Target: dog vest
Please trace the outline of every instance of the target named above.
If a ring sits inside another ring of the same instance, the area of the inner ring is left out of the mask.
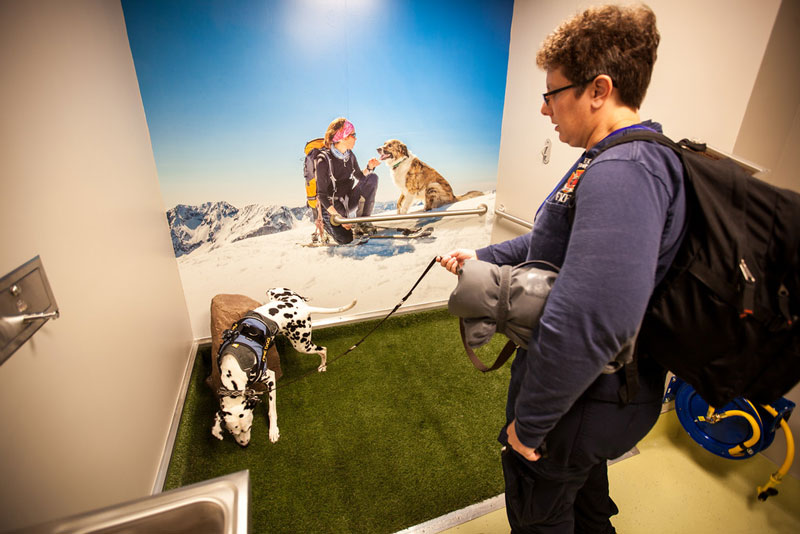
[[[247,373],[249,382],[258,382],[265,374],[267,370],[267,351],[273,338],[278,334],[279,326],[275,322],[260,314],[250,311],[244,317],[232,325],[231,329],[225,330],[222,335],[222,344],[218,353],[218,366],[224,355],[232,355],[237,361],[241,369]]]

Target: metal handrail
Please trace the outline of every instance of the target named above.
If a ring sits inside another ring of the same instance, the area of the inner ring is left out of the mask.
[[[503,205],[501,205],[495,209],[495,214],[501,218],[507,219],[517,224],[525,227],[529,229],[533,229],[533,223],[515,216],[511,214],[506,211]]]
[[[331,222],[334,224],[351,224],[369,222],[382,222],[414,219],[429,218],[434,218],[458,216],[475,215],[483,215],[489,210],[486,204],[479,204],[476,208],[472,209],[450,211],[434,212],[419,212],[404,214],[400,214],[378,215],[362,217],[346,218],[342,217],[337,214],[331,216]]]

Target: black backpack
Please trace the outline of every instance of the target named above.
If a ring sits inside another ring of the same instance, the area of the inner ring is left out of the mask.
[[[800,194],[770,185],[753,177],[729,158],[715,159],[707,154],[705,146],[685,140],[675,143],[665,136],[651,131],[637,130],[612,141],[603,150],[619,144],[636,140],[653,141],[669,147],[677,153],[684,167],[688,226],[686,235],[666,276],[653,293],[637,339],[636,353],[638,358],[651,357],[689,384],[712,406],[720,408],[738,396],[763,404],[778,400],[800,380]]]

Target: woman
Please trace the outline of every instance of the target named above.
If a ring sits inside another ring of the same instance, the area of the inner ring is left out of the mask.
[[[506,423],[498,439],[507,446],[502,456],[507,517],[514,533],[614,534],[610,518],[619,511],[609,495],[607,461],[628,451],[649,431],[659,416],[666,372],[651,357],[615,373],[605,375],[604,368],[626,344],[635,338],[651,296],[674,259],[686,227],[683,167],[672,150],[648,141],[631,141],[600,152],[611,140],[636,129],[662,130],[658,122],[642,121],[638,112],[650,81],[660,39],[654,12],[645,6],[594,6],[566,21],[546,38],[537,55],[537,65],[547,73],[541,113],[552,121],[562,142],[585,150],[544,203],[530,234],[475,250],[462,248],[441,256],[441,264],[454,274],[465,261],[482,260],[501,265],[516,265],[527,260],[546,260],[562,268],[526,350],[520,349],[512,365],[506,410]]]
[[[356,216],[360,217],[372,215],[379,177],[373,171],[381,162],[375,158],[371,159],[364,169],[360,169],[355,155],[352,151],[356,141],[354,125],[344,118],[336,118],[328,127],[324,137],[325,146],[315,160],[315,171],[317,182],[317,196],[320,208],[320,219],[317,220],[338,244],[347,244],[353,240],[353,227],[348,224],[336,225],[331,220],[331,216],[349,217]]]

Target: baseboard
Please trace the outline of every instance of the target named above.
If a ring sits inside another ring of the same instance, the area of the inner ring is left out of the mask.
[[[457,526],[505,507],[505,497],[503,493],[499,495],[428,521],[408,528],[398,532],[395,534],[431,534],[440,532]]]
[[[196,339],[192,345],[181,383],[172,419],[154,484],[151,492],[151,496],[157,494],[163,491],[167,473],[175,442],[194,365],[200,343]]]

